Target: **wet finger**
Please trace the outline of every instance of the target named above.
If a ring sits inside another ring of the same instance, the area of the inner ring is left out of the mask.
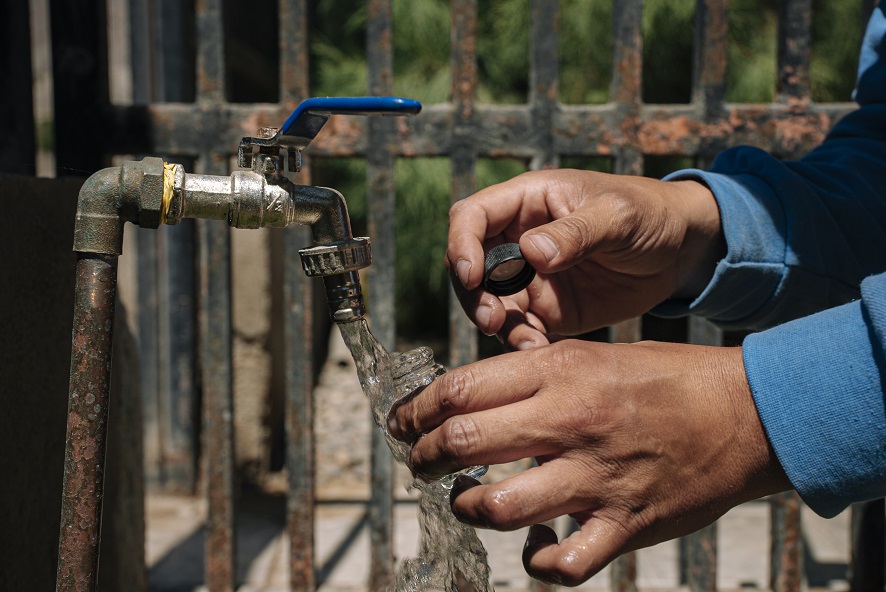
[[[539,412],[537,404],[529,401],[519,401],[503,407],[451,417],[438,427],[416,441],[410,455],[410,465],[415,473],[425,478],[437,478],[471,466],[498,464],[526,458],[551,454],[560,450],[561,446],[552,435],[547,426],[538,421]]]
[[[453,416],[495,408],[531,397],[541,386],[545,378],[544,373],[533,369],[538,363],[531,352],[512,352],[451,370],[434,381],[419,395],[394,406],[388,418],[388,430],[394,438],[404,441],[412,441],[419,435],[429,432]]]
[[[467,488],[451,501],[453,513],[461,521],[474,526],[505,531],[513,530],[555,518],[562,515],[583,510],[588,507],[589,501],[578,496],[565,471],[569,468],[565,462],[557,460],[533,467],[496,483],[480,485]]]
[[[592,517],[585,522],[580,529],[558,543],[554,532],[546,527],[540,526],[533,527],[524,547],[523,562],[526,572],[532,577],[545,582],[568,586],[576,586],[590,578],[621,554],[626,545],[625,534],[605,521]]]

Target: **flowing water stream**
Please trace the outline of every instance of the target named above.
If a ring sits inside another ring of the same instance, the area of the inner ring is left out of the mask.
[[[391,588],[393,592],[441,591],[447,592],[491,591],[486,551],[473,528],[456,521],[450,509],[448,497],[454,475],[432,482],[416,479],[406,486],[419,490],[419,511],[420,537],[417,557],[402,562]],[[371,333],[365,319],[338,324],[343,338],[355,361],[361,386],[369,401],[376,425],[384,432],[389,448],[397,461],[406,464],[410,446],[393,439],[387,431],[386,419],[393,404],[422,386],[426,386],[446,370],[434,361],[432,351],[424,346],[405,353],[388,353]],[[463,472],[476,477],[485,473],[485,467],[474,467]]]

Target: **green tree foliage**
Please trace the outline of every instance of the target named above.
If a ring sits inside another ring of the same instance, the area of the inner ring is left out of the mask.
[[[448,284],[442,262],[445,249],[450,190],[450,163],[444,158],[398,159],[396,174],[396,220],[398,332],[414,338],[446,332]],[[450,4],[448,0],[393,0],[394,94],[416,98],[427,105],[450,100]],[[607,103],[612,72],[612,0],[560,0],[560,100],[568,104]],[[525,103],[529,87],[529,0],[485,0],[478,3],[478,99],[480,103]],[[313,94],[336,96],[366,94],[366,3],[361,0],[322,0],[311,4],[311,37]],[[689,103],[691,88],[695,0],[645,0],[643,8],[643,100],[648,103]],[[730,29],[727,78],[727,100],[731,102],[769,102],[775,97],[777,24],[777,0],[730,0]],[[813,99],[821,101],[848,100],[853,84],[861,27],[861,0],[814,0],[813,60],[811,67]],[[338,188],[346,195],[357,230],[365,233],[365,162],[355,159],[315,161],[315,181]],[[478,188],[512,177],[526,169],[525,162],[480,159],[477,169]],[[607,170],[609,164],[599,159],[564,158],[564,165]],[[656,173],[683,161],[660,159],[663,164]]]

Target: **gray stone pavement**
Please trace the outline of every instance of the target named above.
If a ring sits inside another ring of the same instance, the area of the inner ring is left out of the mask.
[[[151,592],[177,592],[203,590],[203,525],[206,504],[193,498],[151,495],[147,501],[147,536],[146,553]],[[369,542],[365,524],[366,505],[359,503],[321,502],[316,507],[316,543],[320,592],[353,592],[365,590],[368,571]],[[238,508],[238,569],[242,592],[286,592],[288,543],[283,529],[284,497],[244,498]],[[720,519],[718,534],[719,559],[718,587],[723,590],[767,589],[769,530],[768,505],[757,501],[736,508]],[[807,583],[811,589],[846,590],[845,571],[848,558],[848,512],[832,520],[823,520],[804,507],[803,520],[808,552],[806,558]],[[500,592],[528,590],[529,580],[522,567],[519,557],[526,531],[507,533],[481,531],[480,535],[489,553],[493,585]],[[677,590],[677,542],[671,541],[638,552],[638,585],[641,590]],[[414,556],[418,537],[415,502],[401,499],[395,506],[395,549],[398,557]],[[581,586],[577,590],[609,590],[608,568]]]

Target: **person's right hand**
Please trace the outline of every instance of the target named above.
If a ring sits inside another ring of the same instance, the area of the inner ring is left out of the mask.
[[[529,172],[465,198],[452,206],[446,261],[457,294],[468,316],[487,334],[499,334],[511,348],[524,349],[546,344],[552,334],[575,335],[642,314],[668,298],[690,298],[699,294],[711,277],[716,264],[726,253],[715,199],[706,185],[693,181],[662,182],[654,179],[565,169]],[[512,296],[499,298],[481,289],[484,252],[503,242],[519,242],[525,258],[539,273],[528,289]]]

